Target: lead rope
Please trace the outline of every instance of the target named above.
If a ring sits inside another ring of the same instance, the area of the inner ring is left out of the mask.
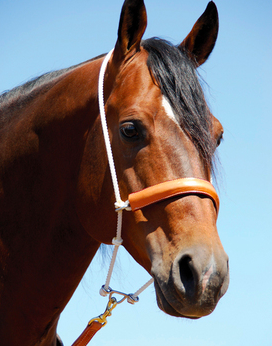
[[[124,202],[121,198],[115,166],[111,147],[104,106],[104,89],[103,87],[106,68],[113,51],[113,48],[106,56],[103,61],[100,69],[98,85],[98,98],[101,121],[110,170],[114,191],[116,201],[114,205],[117,213],[117,227],[116,236],[112,240],[114,248],[105,284],[100,289],[100,295],[105,296],[109,295],[109,300],[105,312],[97,317],[91,319],[83,332],[73,344],[72,346],[86,346],[98,330],[107,324],[107,317],[111,315],[112,310],[126,299],[129,303],[133,304],[139,300],[138,295],[144,291],[147,287],[153,283],[154,279],[152,278],[133,294],[127,294],[113,290],[109,286],[118,250],[123,241],[121,237],[123,209],[131,211],[128,200]],[[123,296],[119,301],[112,295],[115,294]]]

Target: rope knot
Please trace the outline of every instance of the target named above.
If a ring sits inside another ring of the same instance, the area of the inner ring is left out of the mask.
[[[106,285],[102,285],[102,286],[99,291],[100,295],[104,297],[106,297],[112,290],[109,286],[107,290],[105,286]]]
[[[116,202],[115,203],[115,211],[118,212],[124,210],[131,211],[131,206],[130,208],[129,200],[125,201],[125,202],[121,200],[120,200]]]
[[[112,239],[112,244],[116,246],[118,246],[122,245],[123,241],[123,239],[121,238],[117,239],[119,238],[115,237]]]
[[[139,301],[139,297],[138,296],[134,296],[134,294],[129,294],[127,300],[127,302],[133,305],[134,304]]]

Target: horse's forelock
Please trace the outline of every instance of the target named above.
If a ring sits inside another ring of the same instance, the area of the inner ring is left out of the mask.
[[[198,79],[194,64],[185,52],[174,46],[167,41],[156,38],[152,38],[142,42],[142,46],[149,54],[147,63],[152,75],[161,88],[162,93],[168,100],[178,118],[180,125],[191,139],[207,165],[212,169],[212,158],[214,150],[210,131],[211,129],[211,115],[208,109],[203,92]]]

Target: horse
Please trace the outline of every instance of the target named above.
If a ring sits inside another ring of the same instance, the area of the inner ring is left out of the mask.
[[[209,186],[206,193],[198,188],[143,205],[133,211],[124,211],[122,236],[123,245],[136,261],[153,276],[158,307],[171,316],[194,319],[209,315],[227,290],[229,281],[228,257],[223,248],[217,230],[218,201],[209,193],[214,166],[214,156],[223,134],[223,127],[209,109],[195,69],[207,60],[216,42],[218,30],[218,14],[215,4],[211,2],[181,44],[176,46],[159,38],[142,39],[147,25],[146,9],[143,0],[125,0],[121,12],[116,43],[106,68],[104,80],[104,100],[110,141],[122,199],[158,185],[182,179],[200,181]],[[101,244],[111,244],[116,225],[115,199],[103,135],[98,100],[98,79],[105,54],[73,67],[45,74],[1,95],[0,113],[0,341],[5,346],[25,345],[55,346],[60,344],[56,332],[59,316],[70,299]]]

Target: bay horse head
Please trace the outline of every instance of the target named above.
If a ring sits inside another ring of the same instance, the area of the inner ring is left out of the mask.
[[[122,198],[152,186],[181,178],[195,178],[210,182],[213,166],[213,156],[223,134],[223,129],[219,121],[209,112],[195,69],[206,61],[215,44],[218,31],[218,16],[216,7],[212,1],[198,20],[187,37],[176,47],[165,41],[155,38],[142,41],[147,22],[146,10],[143,1],[125,1],[121,14],[116,45],[107,67],[104,85],[105,91],[105,107],[113,152]],[[132,213],[125,213],[123,230],[124,246],[137,262],[145,268],[154,278],[158,305],[162,310],[171,315],[192,318],[197,318],[211,313],[228,287],[228,259],[221,244],[216,228],[217,210],[214,200],[209,196],[197,192],[173,197],[139,208]],[[93,213],[102,218],[106,213],[100,204],[107,194],[112,196],[110,178],[105,163],[93,169],[93,162],[97,162],[97,150],[102,151],[99,137],[95,154],[86,151],[86,164],[82,169],[78,202],[78,212],[81,222],[92,237],[103,243],[111,243],[113,232],[98,231],[93,226],[90,214],[94,198],[97,202]],[[106,217],[104,229],[112,229],[113,218]],[[96,177],[103,177],[100,182],[94,183]],[[110,197],[112,205],[114,197]]]
[[[211,184],[214,154],[222,136],[223,128],[209,110],[195,69],[206,61],[215,45],[218,29],[218,16],[215,4],[211,1],[186,38],[177,47],[157,38],[142,40],[147,24],[146,12],[143,0],[125,0],[121,13],[117,41],[105,72],[104,85],[105,109],[112,151],[122,200],[130,196],[134,211],[124,212],[122,236],[124,246],[134,259],[154,277],[158,305],[166,313],[179,317],[198,318],[210,314],[229,286],[228,259],[219,238],[216,226],[219,203],[217,195]],[[102,130],[98,101],[98,78],[104,55],[76,66],[43,75],[0,96],[0,320],[0,340],[3,345],[55,345],[58,318],[74,292],[101,243],[111,244],[116,228],[115,199]],[[196,189],[175,193],[176,181],[197,181]],[[156,187],[163,187],[159,194]],[[162,191],[164,198],[158,198]]]

